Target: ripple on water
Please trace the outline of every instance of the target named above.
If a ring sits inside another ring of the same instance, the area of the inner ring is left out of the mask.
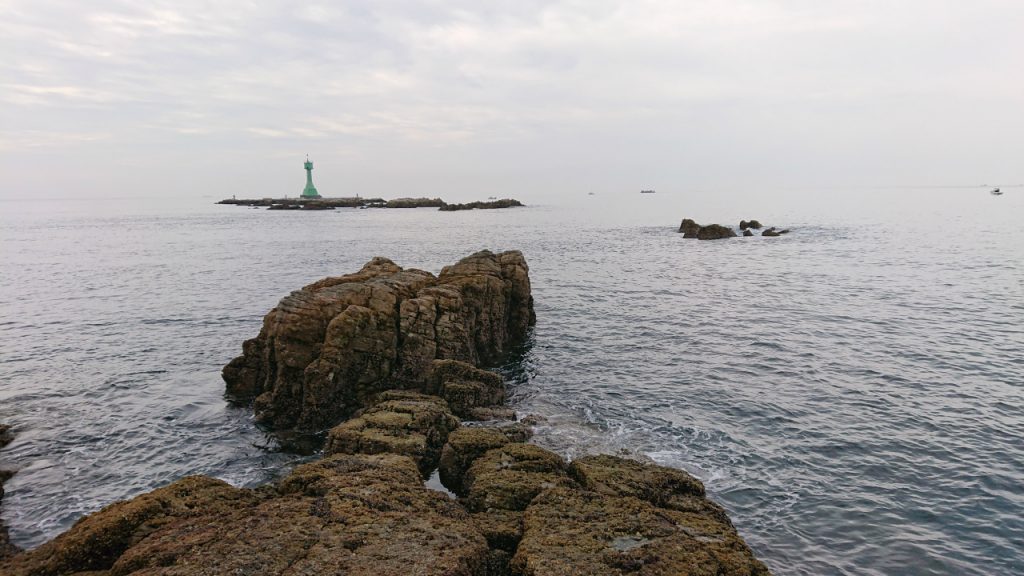
[[[956,238],[907,218],[916,208],[887,197],[854,214],[810,213],[802,205],[775,212],[775,222],[806,223],[786,238],[704,242],[684,240],[674,231],[682,212],[669,203],[644,214],[629,203],[599,213],[541,205],[527,210],[442,214],[427,210],[283,214],[202,206],[191,214],[1,217],[0,244],[14,247],[0,264],[0,420],[15,424],[18,438],[1,456],[21,469],[8,486],[3,513],[17,543],[32,547],[71,525],[81,515],[187,474],[204,472],[247,487],[273,478],[305,458],[285,453],[253,425],[249,409],[225,404],[219,370],[260,327],[262,316],[283,295],[322,276],[355,270],[375,254],[432,272],[478,248],[523,250],[529,260],[539,323],[522,355],[503,367],[517,412],[545,415],[535,440],[570,457],[598,451],[630,454],[689,471],[702,479],[758,554],[779,574],[982,574],[1019,572],[1024,560],[1024,450],[1020,442],[1024,393],[1020,229],[1004,212],[989,212],[955,196],[940,206],[977,233]]]

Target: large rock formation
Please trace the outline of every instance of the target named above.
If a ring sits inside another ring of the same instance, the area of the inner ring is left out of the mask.
[[[463,508],[443,494],[424,487],[415,463],[406,456],[386,455],[335,455],[297,468],[278,484],[255,489],[238,489],[211,477],[189,477],[135,499],[112,505],[81,520],[58,538],[0,565],[0,573],[10,576],[77,574],[93,571],[111,576],[137,574],[170,576],[235,574],[258,575],[300,574],[336,574],[398,576],[417,574],[465,576],[484,574],[489,547]]]
[[[449,435],[441,465],[449,458],[446,485],[461,496],[457,501],[423,486],[422,469],[401,444],[353,441],[344,452],[300,466],[276,484],[243,490],[212,478],[197,475],[104,509],[77,522],[70,530],[36,549],[0,563],[0,574],[15,576],[61,574],[176,576],[207,574],[277,575],[282,574],[544,576],[645,574],[759,576],[770,574],[739,536],[722,508],[706,499],[701,482],[682,471],[613,456],[587,456],[567,464],[561,457],[540,447],[515,441],[523,432],[518,425],[500,429],[460,429]],[[436,414],[444,400],[390,391],[372,413],[410,414],[396,408],[395,401],[433,403],[426,411],[434,414],[412,427],[428,437],[450,426],[455,416]],[[381,450],[391,445],[404,454]]]
[[[525,337],[528,328],[535,320],[527,264],[518,250],[498,254],[482,251],[443,269],[437,277],[422,270],[404,270],[386,258],[374,258],[355,274],[323,279],[285,297],[265,318],[259,336],[243,343],[243,353],[222,370],[229,394],[242,398],[253,398],[258,421],[274,429],[323,430],[365,405],[374,394],[393,388],[429,391],[434,360],[457,360],[476,366],[496,363]]]
[[[612,456],[586,456],[569,463],[557,454],[527,442],[532,431],[523,423],[463,427],[452,409],[471,415],[483,404],[504,402],[504,383],[498,376],[457,360],[435,360],[439,349],[477,361],[504,352],[514,330],[533,322],[525,266],[519,253],[481,253],[444,270],[437,280],[423,271],[403,271],[389,261],[377,258],[357,275],[321,281],[287,298],[268,316],[259,338],[246,342],[246,355],[226,367],[224,376],[240,390],[273,396],[279,385],[290,384],[322,391],[341,386],[328,397],[362,409],[329,431],[323,460],[300,466],[275,484],[244,490],[205,476],[189,477],[80,519],[70,530],[36,549],[0,562],[0,575],[152,576],[322,574],[361,576],[453,576],[688,575],[761,576],[769,574],[737,533],[723,509],[706,498],[703,483],[682,471]],[[427,488],[423,481],[438,464],[441,482],[459,498]],[[345,378],[319,379],[328,362]],[[389,383],[420,389],[372,390]],[[310,403],[302,400],[297,410],[299,423]]]

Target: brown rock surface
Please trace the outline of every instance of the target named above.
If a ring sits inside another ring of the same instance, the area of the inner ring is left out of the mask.
[[[469,364],[454,360],[435,360],[431,368],[431,380],[428,392],[437,394],[446,400],[453,413],[461,418],[471,419],[474,409],[502,405],[505,400],[505,387],[502,377],[495,373],[477,368]]]
[[[92,570],[115,576],[125,575],[274,574],[321,574],[388,575],[429,574],[460,576],[483,574],[490,554],[485,540],[463,508],[441,494],[424,488],[416,466],[409,458],[392,455],[338,455],[299,467],[277,486],[257,490],[237,489],[211,478],[192,477],[126,502],[115,504],[86,518],[57,539],[0,565],[0,574],[15,576],[79,573]]]
[[[355,417],[331,429],[325,447],[325,454],[380,454],[387,453],[409,456],[414,460],[422,473],[427,474],[436,467],[442,449],[450,433],[460,425],[458,419],[450,413],[447,403],[440,398],[407,391],[383,393],[380,402],[362,411]]]
[[[496,509],[518,511],[524,510],[540,492],[553,487],[573,484],[567,473],[567,467],[561,457],[536,445],[517,443],[511,443],[490,450],[474,461],[461,479],[466,492],[463,502],[470,511],[478,512]]]
[[[243,354],[226,365],[223,371],[228,393],[240,398],[253,398],[258,421],[275,429],[322,430],[364,406],[371,396],[389,388],[426,389],[434,359],[459,360],[475,366],[496,363],[525,337],[528,328],[535,321],[527,266],[522,254],[516,251],[494,254],[483,250],[443,269],[437,277],[420,270],[404,270],[386,258],[374,258],[355,274],[323,279],[285,297],[265,318],[259,336],[243,343]]]
[[[678,232],[683,233],[683,238],[696,238],[702,240],[709,240],[736,237],[736,233],[731,227],[715,224],[701,226],[691,219],[684,219],[681,224]]]
[[[731,525],[703,515],[655,507],[647,501],[628,496],[611,496],[583,490],[558,487],[541,493],[527,509],[524,516],[524,533],[511,564],[513,573],[526,576],[545,576],[585,574],[696,575],[748,576],[769,574],[767,568],[755,558]]]
[[[709,240],[730,238],[738,236],[736,233],[731,227],[715,224],[702,226],[695,236],[700,240]]]
[[[490,450],[514,442],[522,442],[529,438],[529,428],[519,425],[505,427],[493,427],[461,428],[449,435],[448,440],[442,450],[439,466],[439,475],[442,482],[448,489],[460,496],[465,496],[464,476],[471,464]]]

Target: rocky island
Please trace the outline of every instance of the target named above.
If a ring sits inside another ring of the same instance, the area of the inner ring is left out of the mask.
[[[702,240],[711,240],[737,237],[738,235],[733,228],[719,224],[701,225],[691,219],[687,218],[682,220],[678,232],[683,234],[683,238],[694,238]],[[758,230],[762,228],[762,224],[756,220],[741,220],[738,226],[744,237],[755,236],[753,230]],[[775,237],[789,233],[790,229],[778,230],[773,226],[762,231],[761,235],[767,237]]]
[[[216,204],[234,205],[246,207],[264,207],[269,210],[333,210],[337,208],[417,208],[430,207],[445,211],[508,208],[525,206],[520,201],[513,199],[504,199],[488,201],[480,201],[463,204],[449,204],[439,198],[401,198],[389,200],[378,198],[345,197],[339,198],[306,198],[301,196],[294,198],[228,199],[221,200]]]
[[[487,369],[523,342],[535,320],[527,263],[519,252],[483,252],[467,257],[437,274],[400,267],[386,258],[375,258],[354,274],[322,279],[285,297],[265,317],[262,329],[222,371],[229,393],[239,401],[251,400],[258,421],[281,434],[326,432],[322,460],[299,466],[280,481],[254,489],[237,488],[205,475],[189,477],[87,516],[52,541],[0,563],[1,574],[16,576],[53,574],[112,575],[284,574],[546,576],[583,574],[764,575],[769,573],[738,534],[722,507],[707,499],[702,482],[682,471],[615,456],[590,455],[567,462],[559,455],[527,442],[532,430],[504,406],[505,388],[501,376]],[[430,488],[423,481],[436,472],[448,493]]]

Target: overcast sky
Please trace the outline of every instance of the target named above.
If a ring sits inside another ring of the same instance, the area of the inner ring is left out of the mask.
[[[440,195],[452,199],[516,194],[520,189],[545,194],[743,186],[769,187],[1015,183],[1024,180],[1024,7],[1020,0],[563,1],[342,2],[300,5],[292,2],[90,1],[0,0],[0,195],[108,196],[141,195],[283,196],[301,193],[305,153],[316,163],[315,183],[326,195]]]

